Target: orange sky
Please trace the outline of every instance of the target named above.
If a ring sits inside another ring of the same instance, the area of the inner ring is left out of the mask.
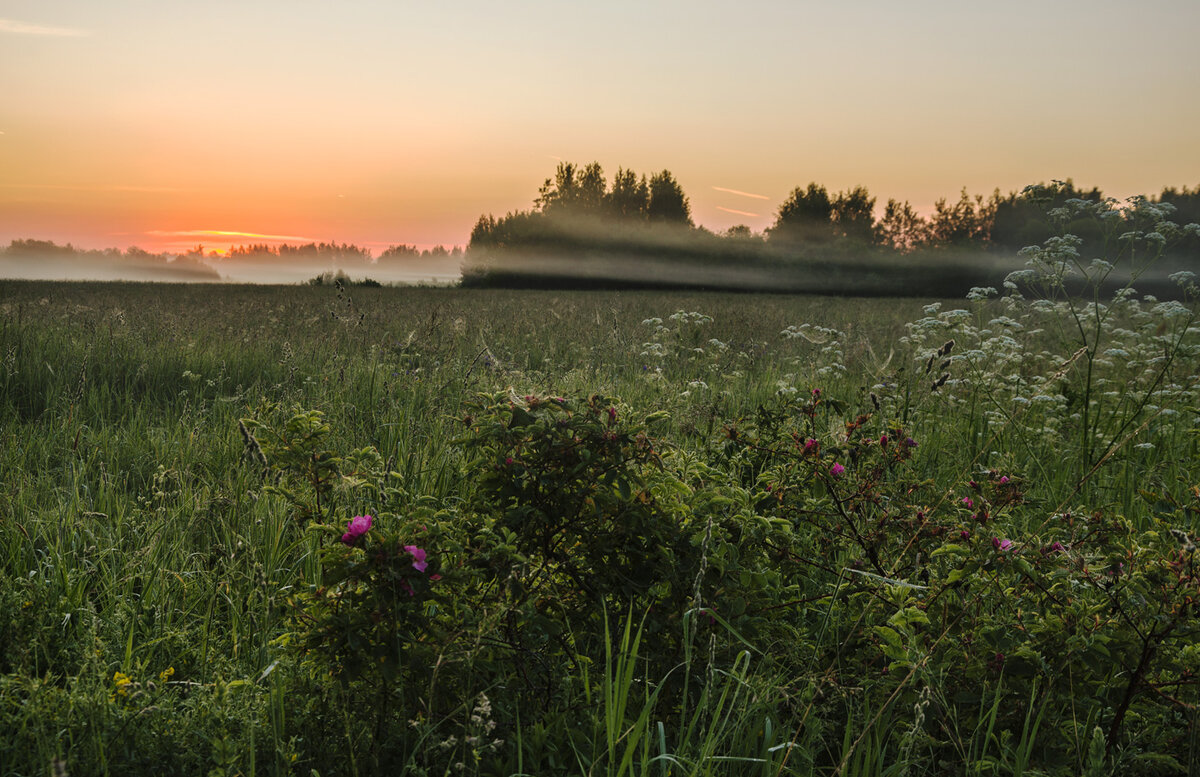
[[[88,247],[136,245],[155,250],[259,241],[227,232],[357,243],[379,250],[391,244],[464,244],[478,215],[527,208],[560,159],[647,172],[670,168],[690,196],[696,221],[717,230],[742,222],[762,230],[792,188],[816,180],[834,191],[862,184],[880,199],[908,199],[921,210],[965,187],[983,194],[1066,176],[1119,197],[1200,183],[1200,60],[1194,52],[1200,5],[1192,0],[1008,2],[985,8],[959,2],[760,2],[456,3],[447,8],[394,2],[184,2],[17,0],[0,9],[0,245],[16,238],[52,239]]]

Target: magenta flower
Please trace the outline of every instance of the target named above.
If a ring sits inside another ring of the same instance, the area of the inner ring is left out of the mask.
[[[341,541],[348,546],[352,545],[371,528],[373,519],[371,515],[354,516],[348,523],[347,530],[341,537]]]
[[[960,537],[962,540],[966,540],[970,538],[970,531],[966,529],[962,529],[960,532]]]
[[[1065,552],[1065,548],[1061,542],[1055,541],[1048,547],[1047,552],[1052,553],[1058,553]]]
[[[844,466],[839,463],[834,463],[830,469],[831,474],[836,477],[840,477],[844,474],[845,470]]]
[[[879,437],[879,442],[882,447],[887,447],[889,440],[888,435],[884,434]]]
[[[969,508],[973,508],[974,504],[972,499],[969,497],[964,497],[962,500],[962,504]]]
[[[1006,476],[1001,476],[999,480],[1000,484],[1006,484],[1009,482],[1009,478]]]
[[[1009,551],[1013,546],[1012,540],[1002,539],[998,537],[994,537],[992,541],[994,548],[1000,551]]]
[[[806,456],[814,453],[817,451],[819,445],[815,439],[811,438],[807,438],[804,444],[803,451]]]
[[[428,565],[426,561],[426,551],[417,546],[411,545],[407,545],[403,547],[414,559],[412,566],[419,572],[424,572]]]

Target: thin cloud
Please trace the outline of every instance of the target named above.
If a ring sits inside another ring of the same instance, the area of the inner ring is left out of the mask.
[[[761,218],[760,214],[738,210],[731,209],[720,206],[716,206],[717,209],[732,214],[754,218]]]
[[[0,187],[22,189],[69,191],[108,192],[175,193],[191,190],[169,187],[141,186],[129,185],[64,185],[42,184],[16,184],[4,183]]]
[[[293,241],[316,242],[316,238],[290,235],[272,235],[257,233],[238,231],[212,230],[151,230],[144,234],[159,237],[233,237],[254,238],[272,241]]]
[[[0,33],[6,33],[22,35],[57,37],[85,37],[91,35],[91,31],[74,28],[58,27],[26,23],[11,19],[0,18]]]
[[[755,199],[768,200],[771,198],[766,196],[723,187],[713,186],[712,189],[718,191]]]

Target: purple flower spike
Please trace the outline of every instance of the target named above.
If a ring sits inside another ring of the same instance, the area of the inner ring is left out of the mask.
[[[341,541],[348,546],[352,545],[371,528],[373,519],[371,515],[354,516],[348,523],[347,530],[341,537]]]
[[[424,572],[428,565],[426,559],[426,551],[417,546],[411,545],[407,545],[403,547],[414,559],[412,566],[419,572]]]
[[[840,477],[844,474],[845,470],[844,466],[839,463],[836,463],[831,466],[830,473],[836,477]]]

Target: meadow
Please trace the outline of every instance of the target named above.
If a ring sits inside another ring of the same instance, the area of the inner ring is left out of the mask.
[[[1064,246],[1050,242],[1016,283],[954,299],[868,299],[760,294],[0,282],[0,774],[854,775],[1200,773],[1197,533],[1200,529],[1200,333],[1192,281],[1180,275],[1180,299],[1162,302],[1127,288],[1110,297],[1064,294]],[[1075,279],[1100,283],[1105,267],[1091,264]]]

